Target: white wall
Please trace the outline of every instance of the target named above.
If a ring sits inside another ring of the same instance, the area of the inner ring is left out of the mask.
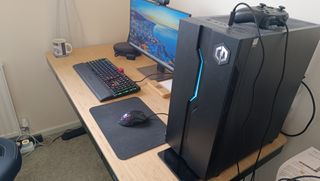
[[[320,125],[320,111],[318,111],[315,120],[308,131],[303,135],[297,138],[289,139],[287,144],[281,154],[258,170],[256,180],[261,181],[267,181],[274,180],[279,167],[283,162],[297,153],[311,146],[313,146],[320,149],[320,144],[319,139],[320,135],[319,131]],[[194,16],[206,16],[228,14],[239,1],[233,0],[226,1],[222,0],[203,0],[199,1],[193,0],[171,0],[170,6],[189,12]],[[269,5],[274,6],[285,5],[290,16],[296,18],[320,24],[320,15],[319,11],[320,3],[319,1],[305,0],[304,1],[298,0],[286,0],[288,1],[280,0],[271,0],[263,2]],[[303,129],[311,114],[310,98],[305,89],[301,88],[299,91],[290,113],[286,121],[285,128],[288,132],[295,133]],[[320,45],[314,56],[308,71],[306,81],[313,91],[316,97],[318,110],[320,107],[320,85],[319,81],[320,73],[318,70],[320,69]],[[252,5],[257,5],[262,1],[252,0],[244,1]]]
[[[55,37],[56,27],[56,8],[58,0],[30,0],[26,1],[14,0],[2,0],[0,8],[0,61],[5,64],[9,87],[11,91],[15,107],[19,118],[24,117],[30,119],[32,132],[36,132],[70,123],[74,121],[78,120],[71,106],[54,76],[47,64],[45,57],[45,53],[51,50],[51,40]],[[129,0],[113,1],[115,0],[75,0],[83,27],[85,35],[85,41],[87,45],[109,43],[125,40],[128,32],[129,10]]]
[[[126,41],[128,35],[129,27],[129,4],[130,0],[123,0],[119,1],[113,0],[75,0],[79,15],[83,25],[84,33],[86,37],[86,44],[89,45],[100,44],[113,43],[121,41]]]
[[[277,7],[281,5],[285,6],[291,17],[293,17],[306,20],[317,23],[320,23],[320,16],[318,8],[320,4],[320,2],[311,0],[306,0],[302,1],[298,0],[269,0],[267,1],[249,0],[244,1],[232,0],[225,1],[221,0],[203,0],[199,1],[193,0],[171,0],[170,6],[175,7],[188,12],[192,13],[193,16],[201,16],[229,14],[235,5],[240,2],[245,2],[252,6],[257,5],[261,2],[271,6]]]

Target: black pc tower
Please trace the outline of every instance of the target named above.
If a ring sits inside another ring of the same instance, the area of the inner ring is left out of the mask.
[[[253,82],[262,60],[262,49],[257,36],[257,27],[252,23],[234,24],[231,29],[228,25],[229,16],[220,16],[218,17],[188,18],[180,21],[178,42],[167,130],[166,139],[176,154],[180,156],[198,177],[205,179],[218,175],[221,171],[237,162],[238,157],[242,158],[259,149],[271,112],[272,101],[281,76],[284,58],[286,35],[286,28],[280,27],[270,30],[260,30],[265,49],[265,61],[256,85],[253,110],[243,131],[239,131],[249,111]],[[288,42],[287,63],[283,80],[275,104],[275,109],[269,132],[267,134],[264,144],[272,142],[278,135],[299,87],[320,38],[320,27],[315,24],[293,19],[288,19],[287,24],[290,32]],[[238,137],[243,137],[245,141],[242,144]]]

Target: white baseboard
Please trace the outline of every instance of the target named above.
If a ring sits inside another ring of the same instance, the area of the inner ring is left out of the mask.
[[[12,138],[16,137],[20,135],[20,132],[16,131],[14,131],[14,132],[1,135],[0,134],[0,138]]]
[[[53,135],[59,133],[61,133],[68,129],[72,129],[81,127],[81,122],[78,120],[75,121],[63,124],[53,127],[49,128],[48,128],[31,134],[35,135],[40,134],[43,136],[43,137]]]

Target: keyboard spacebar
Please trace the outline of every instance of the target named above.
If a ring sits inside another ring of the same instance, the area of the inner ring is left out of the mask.
[[[95,74],[93,71],[91,71],[87,65],[83,63],[81,63],[73,66],[74,68],[83,80],[95,95],[100,102],[101,102],[114,97],[113,94],[109,88],[107,88]]]

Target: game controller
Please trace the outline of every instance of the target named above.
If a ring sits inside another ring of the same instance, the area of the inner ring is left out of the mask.
[[[251,7],[252,11],[248,8],[244,8],[237,10],[234,17],[234,21],[235,23],[239,23],[256,22],[252,13],[254,13],[257,23],[261,29],[270,29],[274,26],[284,26],[286,22],[289,17],[288,13],[284,10],[286,8],[283,6],[279,6],[279,8],[270,7],[265,4],[262,3],[261,2],[259,6]]]

